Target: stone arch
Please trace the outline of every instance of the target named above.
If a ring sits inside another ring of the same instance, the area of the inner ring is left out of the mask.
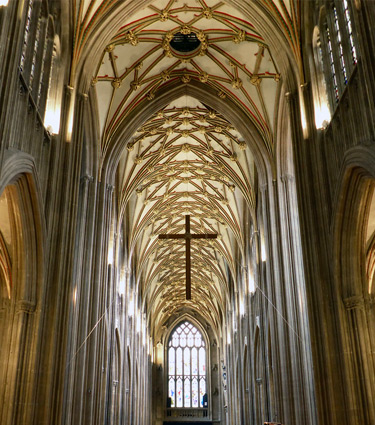
[[[266,184],[272,177],[274,173],[273,159],[267,150],[258,131],[253,123],[245,113],[241,110],[229,99],[220,99],[214,91],[202,83],[193,81],[188,85],[174,83],[160,90],[154,99],[141,102],[127,117],[112,136],[109,143],[109,147],[103,162],[103,177],[110,185],[114,181],[117,165],[123,151],[137,129],[153,114],[172,101],[184,95],[190,96],[206,104],[221,113],[242,135],[252,151],[259,175],[260,184]]]
[[[45,231],[40,212],[40,198],[34,165],[30,159],[23,155],[13,155],[7,156],[4,166],[4,171],[0,184],[0,196],[7,201],[9,214],[11,259],[10,266],[11,286],[7,292],[7,301],[0,306],[2,343],[0,355],[0,362],[3,366],[0,379],[3,384],[0,389],[3,402],[0,411],[1,422],[8,423],[22,423],[32,416],[35,404],[36,388],[38,384],[38,362],[41,344],[41,330],[42,314],[44,303],[43,272],[43,250]],[[3,220],[0,227],[4,225]]]
[[[97,65],[96,58],[99,57],[105,48],[110,42],[114,32],[123,25],[123,16],[131,16],[147,6],[152,1],[148,0],[129,0],[131,1],[115,3],[101,20],[98,25],[95,21],[91,27],[89,36],[85,42],[85,47],[79,61],[75,66],[75,77],[79,84],[77,91],[81,93],[87,93],[89,90],[92,76]],[[267,43],[270,47],[283,74],[294,63],[294,74],[298,75],[298,68],[292,48],[288,42],[276,17],[269,13],[263,5],[243,0],[227,0],[228,4],[235,8],[262,30],[261,33]],[[75,85],[74,80],[71,85]]]
[[[337,286],[340,296],[344,299],[356,296],[363,296],[368,290],[368,284],[365,271],[364,260],[366,258],[365,233],[367,229],[366,225],[370,212],[372,196],[374,190],[375,180],[374,166],[375,162],[375,156],[372,150],[363,147],[359,147],[349,151],[345,158],[340,178],[341,183],[335,199],[335,208],[336,214],[333,218],[333,244],[335,275],[337,279]]]
[[[339,330],[342,338],[345,377],[349,391],[352,418],[353,423],[370,422],[375,421],[375,409],[373,403],[375,395],[375,385],[372,378],[375,373],[375,360],[373,355],[375,347],[375,335],[374,293],[369,290],[369,284],[366,273],[366,267],[371,256],[366,251],[366,232],[375,186],[375,175],[374,171],[375,155],[371,150],[365,147],[356,147],[348,152],[345,158],[340,180],[341,184],[337,193],[335,209],[336,213],[333,219],[333,257],[336,296],[338,301],[339,315]]]
[[[375,273],[375,235],[372,234],[367,244],[366,253],[366,277],[368,284],[368,293],[371,295],[375,295],[375,285],[374,281]],[[373,193],[372,198],[371,212],[370,213],[372,217],[373,215],[374,195]]]
[[[164,341],[164,374],[163,383],[164,391],[163,404],[164,406],[168,395],[168,343],[170,339],[172,334],[177,327],[185,321],[190,323],[197,328],[197,329],[201,334],[205,342],[206,362],[206,393],[208,396],[208,415],[209,417],[212,407],[212,400],[211,393],[212,395],[210,374],[211,366],[210,362],[211,354],[210,346],[212,341],[208,333],[202,323],[197,319],[193,316],[188,313],[185,313],[178,317],[173,320],[169,325],[165,332],[163,337]]]
[[[201,332],[205,339],[207,343],[207,350],[209,349],[209,345],[210,339],[208,334],[202,323],[197,319],[189,313],[186,313],[174,319],[170,324],[164,335],[164,340],[166,345],[171,335],[174,330],[179,324],[185,320],[190,322]]]

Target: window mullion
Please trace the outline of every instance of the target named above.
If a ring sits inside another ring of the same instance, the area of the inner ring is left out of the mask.
[[[356,33],[354,30],[353,14],[351,8],[351,3],[347,0],[343,0],[342,8],[343,10],[343,18],[346,37],[345,37],[347,41],[348,45],[348,53],[350,56],[350,60],[351,68],[352,70],[358,61],[358,43],[356,37]]]
[[[192,373],[192,348],[189,349],[190,361],[190,379],[189,377],[190,385],[190,406],[193,407],[193,401],[192,380],[193,380]]]
[[[330,100],[331,106],[331,110],[334,111],[339,98],[339,94],[338,90],[336,73],[337,73],[335,65],[331,51],[333,49],[328,22],[324,22],[321,29],[320,33],[322,54],[323,56],[323,65],[324,73],[326,77],[326,82]]]
[[[201,335],[193,325],[187,322],[180,324],[171,335],[169,341],[169,346],[174,348],[175,356],[175,365],[174,374],[169,375],[169,379],[173,379],[174,393],[174,402],[173,406],[181,408],[195,407],[193,400],[193,349],[196,350],[196,362],[195,367],[198,368],[196,377],[197,383],[195,389],[198,391],[196,395],[198,398],[198,408],[201,407],[200,402],[200,389],[201,387],[200,378],[205,378],[205,374],[203,375],[200,374],[200,368],[199,349],[206,356],[207,354],[204,341],[202,341]],[[181,365],[178,375],[177,366],[177,349],[181,354]],[[170,370],[171,353],[168,351],[167,365],[168,371]],[[177,390],[180,389],[181,393],[182,402],[178,407],[178,397]],[[198,349],[196,345],[196,336],[198,332],[200,343],[200,348]],[[182,334],[184,337],[184,342],[182,347],[181,338]],[[172,395],[168,388],[168,396]],[[186,404],[186,397],[190,401]],[[178,381],[182,381],[179,387]],[[205,362],[206,358],[201,360]]]
[[[343,48],[344,55],[347,71],[348,79],[352,72],[354,66],[353,62],[352,51],[350,43],[350,38],[348,33],[347,24],[345,19],[345,15],[344,2],[341,3],[336,6],[337,12],[337,16],[339,24],[341,31],[341,41]]]
[[[35,22],[39,15],[39,10],[38,3],[31,0],[28,3],[25,20],[24,27],[23,41],[21,53],[20,64],[20,69],[26,82],[27,83],[30,72],[31,66],[31,60],[33,53],[34,42],[35,36]]]
[[[343,65],[340,59],[340,42],[338,38],[338,35],[335,20],[335,16],[333,6],[332,11],[327,18],[328,20],[328,25],[330,33],[330,37],[332,45],[332,50],[333,60],[335,65],[337,82],[338,87],[339,97],[340,99],[346,85],[343,70]],[[344,62],[344,68],[347,75],[347,73]],[[342,39],[341,30],[339,33]]]
[[[40,81],[42,77],[42,72],[43,68],[46,58],[46,52],[45,52],[47,40],[47,22],[45,18],[41,14],[39,18],[40,25],[39,34],[39,38],[37,48],[34,53],[36,57],[32,59],[35,62],[34,67],[34,77],[30,87],[36,104],[38,101],[38,96]],[[40,57],[43,60],[39,60]]]

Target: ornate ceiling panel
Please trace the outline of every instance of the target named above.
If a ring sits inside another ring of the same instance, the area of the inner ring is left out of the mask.
[[[225,304],[225,298],[228,293],[228,270],[235,277],[237,266],[233,252],[243,251],[243,220],[241,216],[244,203],[250,211],[254,211],[254,160],[240,134],[219,114],[191,97],[184,96],[151,117],[137,132],[120,162],[120,181],[124,183],[120,201],[120,215],[125,214],[127,206],[132,205],[130,244],[131,258],[137,258],[137,275],[144,284],[143,292],[154,306],[153,311],[160,315],[160,323],[176,309],[186,305],[192,305],[210,316],[210,321],[218,321]],[[217,233],[217,240],[193,240],[192,245],[192,301],[185,300],[185,246],[182,240],[159,240],[157,235],[168,233],[185,233],[185,215],[191,215],[191,233]]]
[[[105,154],[109,139],[124,119],[140,102],[157,97],[158,90],[177,81],[188,85],[193,79],[212,87],[220,98],[230,97],[253,121],[263,138],[270,153],[273,149],[274,110],[280,76],[268,48],[260,35],[251,24],[222,2],[209,4],[202,0],[186,4],[183,0],[156,2],[147,9],[134,16],[120,28],[104,52],[93,80],[100,102],[100,122],[102,137],[102,149]]]
[[[72,0],[73,13],[75,29],[74,34],[74,54],[72,66],[72,85],[74,85],[75,71],[81,57],[84,56],[85,48],[95,28],[100,27],[101,22],[106,15],[112,11],[117,14],[121,11],[121,8],[128,8],[129,2],[117,0]],[[300,0],[254,0],[254,5],[267,8],[271,13],[287,39],[295,55],[297,63],[300,63],[300,44],[299,39],[300,19],[299,14]],[[159,1],[157,2],[150,2],[159,9],[165,9],[165,5]],[[142,11],[139,15],[141,18],[144,16]]]
[[[118,167],[120,219],[126,215],[128,224],[129,261],[134,263],[137,283],[153,316],[152,323],[163,324],[167,318],[181,309],[192,308],[200,311],[210,323],[219,326],[225,311],[230,282],[235,282],[244,256],[244,236],[251,224],[257,229],[255,197],[256,172],[253,157],[241,135],[224,117],[204,104],[188,96],[183,96],[167,105],[157,113],[150,116],[128,143]],[[274,153],[275,123],[282,76],[263,35],[243,13],[221,0],[156,0],[135,13],[127,11],[122,22],[119,18],[126,7],[137,7],[136,2],[113,0],[75,0],[74,4],[75,32],[71,82],[73,86],[79,64],[85,60],[90,40],[98,36],[100,28],[105,34],[107,46],[97,59],[97,66],[92,75],[92,85],[97,93],[102,162],[118,131],[134,109],[139,106],[146,108],[151,100],[175,85],[204,84],[221,99],[228,98],[255,126],[271,158]],[[244,10],[252,7],[270,17],[270,26],[283,35],[283,46],[287,41],[299,67],[300,61],[299,28],[299,0],[256,0],[242,4]],[[192,241],[192,301],[185,298],[185,246],[181,240],[158,240],[158,234],[185,233],[185,215],[191,215],[191,233],[215,233],[218,239]],[[108,22],[111,15],[117,25]]]

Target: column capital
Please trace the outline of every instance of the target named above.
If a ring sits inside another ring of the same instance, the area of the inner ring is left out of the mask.
[[[362,295],[355,295],[357,296],[353,296],[346,298],[343,300],[346,310],[363,309],[364,309],[364,299]]]
[[[19,300],[16,305],[16,312],[18,313],[23,312],[29,314],[31,314],[35,312],[36,307],[35,303],[27,300]]]
[[[91,175],[85,174],[87,175],[83,175],[81,178],[81,182],[82,181],[86,183],[88,182],[92,182],[94,181],[94,177]]]
[[[281,179],[281,181],[285,183],[288,182],[292,182],[296,179],[295,178],[293,175],[289,174],[286,174],[282,175],[280,179]]]

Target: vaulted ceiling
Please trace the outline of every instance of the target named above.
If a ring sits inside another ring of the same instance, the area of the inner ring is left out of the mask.
[[[135,272],[137,283],[151,314],[150,319],[157,329],[172,315],[184,309],[199,311],[213,326],[220,327],[227,305],[230,281],[236,281],[239,263],[245,256],[245,243],[251,223],[256,229],[256,196],[257,168],[249,143],[227,118],[201,99],[185,94],[169,100],[156,112],[151,111],[127,143],[127,147],[119,159],[117,178],[120,220],[126,216],[129,262]],[[92,90],[96,92],[100,138],[100,159],[104,162],[118,131],[140,105],[146,110],[151,102],[170,87],[180,85],[200,84],[222,101],[228,99],[233,106],[256,131],[270,157],[274,156],[278,98],[283,77],[261,31],[243,12],[224,1],[206,0],[157,0],[137,9],[129,1],[128,12],[114,18],[118,24],[106,38],[106,47],[97,55],[97,65],[91,78]],[[75,16],[76,20],[75,55],[72,68],[73,76],[90,34],[117,4],[119,15],[122,10],[117,1],[89,1],[76,2]],[[284,33],[295,55],[299,56],[298,21],[298,2],[278,0],[260,0],[253,3],[265,10]],[[185,299],[185,247],[183,241],[159,240],[158,235],[164,233],[185,233],[185,215],[191,215],[191,233],[218,233],[217,240],[197,240],[192,242],[192,300]]]
[[[130,237],[130,250],[137,253],[137,275],[142,276],[143,290],[154,307],[153,312],[161,318],[172,313],[182,305],[193,305],[217,323],[225,306],[225,298],[229,293],[226,266],[236,275],[235,252],[244,248],[242,215],[244,206],[254,212],[254,163],[251,153],[240,135],[224,117],[193,98],[185,96],[171,103],[154,115],[139,129],[134,138],[127,146],[128,153],[123,156],[119,166],[120,180],[122,184],[121,211],[125,212],[127,204],[131,203],[132,219],[132,229]],[[185,233],[185,215],[191,215],[191,233],[218,233],[218,240],[197,240],[192,242],[192,301],[185,301],[185,246],[183,241],[158,240],[157,235],[164,233]]]

